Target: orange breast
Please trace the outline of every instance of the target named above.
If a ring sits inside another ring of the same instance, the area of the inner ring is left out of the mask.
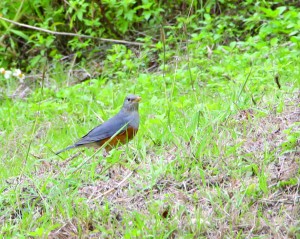
[[[122,132],[122,133],[117,135],[113,138],[107,138],[102,140],[98,142],[97,143],[98,147],[101,147],[106,141],[110,140],[109,144],[105,147],[106,151],[110,151],[112,148],[122,144],[124,144],[131,140],[137,133],[138,129],[135,129],[131,127],[128,127],[126,131]]]

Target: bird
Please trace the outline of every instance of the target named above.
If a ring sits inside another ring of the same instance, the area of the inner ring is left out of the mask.
[[[130,140],[137,134],[139,127],[139,113],[138,111],[139,107],[139,103],[142,98],[136,95],[130,94],[125,99],[122,107],[120,111],[114,116],[108,120],[91,130],[85,135],[75,143],[55,153],[57,155],[65,151],[69,150],[73,148],[82,147],[90,147],[99,148],[108,141],[109,141],[105,148],[107,153],[116,146],[127,143]]]

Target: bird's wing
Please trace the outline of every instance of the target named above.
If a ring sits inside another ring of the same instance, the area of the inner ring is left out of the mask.
[[[117,133],[118,131],[122,132],[125,131],[129,122],[125,117],[121,117],[123,116],[119,114],[100,125],[96,127],[89,132],[84,136],[77,142],[73,145],[76,147],[96,142],[110,137]]]

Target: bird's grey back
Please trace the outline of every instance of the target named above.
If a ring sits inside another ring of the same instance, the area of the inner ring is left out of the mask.
[[[84,136],[77,142],[76,141],[75,145],[78,146],[95,142],[100,141],[102,140],[110,137],[117,133],[120,129],[121,130],[120,132],[124,131],[128,128],[132,128],[136,130],[138,130],[139,124],[139,115],[137,111],[128,112],[124,112],[122,109],[119,113],[107,121],[92,130]]]

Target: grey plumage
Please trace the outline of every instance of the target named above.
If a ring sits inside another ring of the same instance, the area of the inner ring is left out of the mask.
[[[111,137],[115,135],[119,130],[121,134],[129,128],[132,128],[137,131],[139,127],[139,115],[138,110],[139,102],[141,98],[137,96],[133,95],[128,95],[125,99],[123,106],[119,113],[102,124],[96,127],[90,131],[78,141],[72,145],[55,153],[59,154],[67,150],[78,147],[92,145],[96,143]]]

